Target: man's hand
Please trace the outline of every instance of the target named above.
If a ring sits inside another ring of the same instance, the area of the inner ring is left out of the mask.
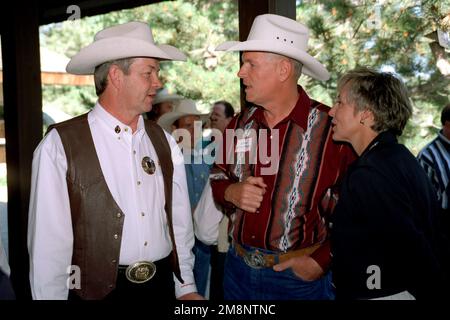
[[[197,293],[198,292],[193,292],[191,293],[190,293],[183,295],[178,298],[178,300],[207,300],[202,296]]]
[[[255,177],[251,176],[242,182],[232,184],[225,190],[224,199],[232,203],[237,207],[245,211],[254,213],[260,206],[267,186],[264,182],[262,177]]]
[[[324,273],[323,269],[320,266],[314,259],[309,256],[305,256],[297,257],[292,258],[282,263],[278,264],[273,267],[273,270],[278,271],[283,271],[291,267],[296,276],[303,280],[308,281],[313,281],[319,279]]]

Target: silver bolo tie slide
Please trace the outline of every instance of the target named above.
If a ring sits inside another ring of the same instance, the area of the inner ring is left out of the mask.
[[[156,169],[155,163],[154,162],[150,157],[146,156],[144,157],[143,158],[141,164],[143,169],[147,174],[151,175],[155,173]]]

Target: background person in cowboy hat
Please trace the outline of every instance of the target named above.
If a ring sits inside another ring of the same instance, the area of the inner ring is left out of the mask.
[[[189,99],[185,99],[180,101],[175,111],[164,114],[159,119],[158,124],[173,134],[179,142],[182,147],[185,160],[186,177],[188,187],[191,210],[193,213],[197,206],[209,176],[211,164],[203,161],[203,150],[210,141],[203,141],[202,136],[202,123],[207,120],[208,114],[202,114],[197,108],[194,101]],[[205,295],[208,279],[210,260],[209,247],[203,244],[196,238],[193,251],[195,255],[194,275],[197,288],[200,294]]]
[[[180,151],[173,138],[152,122],[143,120],[142,114],[149,111],[161,83],[158,76],[160,60],[185,60],[184,54],[172,46],[155,44],[149,26],[141,22],[131,22],[104,29],[96,35],[93,43],[80,50],[67,65],[67,72],[75,74],[94,74],[96,90],[99,99],[91,112],[49,128],[48,133],[34,152],[29,217],[29,229],[30,279],[33,299],[64,299],[71,298],[94,299],[156,299],[167,300],[175,298],[186,299],[203,298],[197,294],[192,272],[194,257],[191,250],[194,239],[184,168]]]
[[[211,181],[214,198],[225,207],[232,216],[232,241],[225,263],[224,288],[225,299],[332,299],[334,295],[328,270],[330,262],[330,250],[327,238],[327,210],[321,210],[319,204],[324,198],[327,188],[333,185],[355,157],[348,146],[335,144],[331,138],[331,122],[327,114],[329,107],[311,99],[297,83],[302,72],[318,80],[326,80],[330,77],[324,66],[306,52],[309,30],[303,25],[285,17],[266,13],[255,18],[247,40],[243,42],[225,42],[216,50],[243,51],[242,64],[238,74],[245,86],[246,99],[254,105],[242,112],[232,120],[227,129],[244,129],[246,133],[256,132],[258,137],[242,136],[230,141],[224,140],[225,151],[240,161],[224,162],[224,154],[215,160],[224,173],[223,178]],[[274,164],[258,158],[255,165],[248,162],[248,155],[255,151],[258,155],[274,153]],[[268,139],[261,140],[262,129],[266,131]]]
[[[204,186],[209,175],[210,164],[203,162],[203,151],[204,143],[202,139],[202,123],[208,118],[208,113],[203,113],[197,109],[195,102],[190,99],[184,99],[179,102],[176,110],[165,114],[160,117],[158,124],[173,135],[178,142],[183,152],[185,163],[186,176],[190,203],[193,212],[202,192]]]
[[[147,119],[152,120],[156,122],[163,114],[173,111],[175,103],[184,98],[182,96],[170,93],[167,88],[162,88],[158,90],[154,100],[152,104],[152,107],[150,111],[146,113]]]
[[[223,214],[222,209],[213,199],[211,187],[209,181],[206,181],[203,191],[193,212],[194,230],[196,238],[196,242],[194,248],[194,253],[196,257],[194,272],[197,287],[200,293],[203,286],[208,294],[204,295],[213,301],[221,301],[224,299],[223,294],[223,273],[226,254],[229,247],[228,230],[229,220],[227,216]],[[225,134],[225,129],[233,118],[235,112],[233,107],[228,101],[220,100],[213,103],[211,113],[209,118],[210,122],[210,134],[205,138],[209,141],[212,140],[208,147],[206,154],[211,154],[211,163],[215,155],[215,148],[222,139],[216,139],[214,132],[222,134]],[[209,180],[214,179],[217,168],[213,168],[209,173]],[[210,275],[208,280],[208,271]]]

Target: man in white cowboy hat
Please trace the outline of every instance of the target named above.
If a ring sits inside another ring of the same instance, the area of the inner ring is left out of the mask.
[[[185,60],[185,55],[173,46],[155,44],[150,27],[143,22],[131,22],[107,28],[97,33],[93,43],[84,48],[70,60],[66,70],[73,74],[94,74],[98,102],[89,113],[50,127],[47,134],[34,152],[29,217],[28,243],[30,258],[30,280],[33,299],[127,299],[140,300],[201,299],[197,293],[192,272],[194,257],[191,250],[194,238],[184,167],[179,149],[173,138],[154,123],[143,119],[142,114],[150,110],[157,91],[162,86],[158,76],[160,60]]]
[[[183,99],[183,98],[178,101],[175,109],[162,115],[157,122],[160,126],[168,132],[171,133],[178,128],[186,129],[191,134],[190,139],[194,139],[194,134],[195,133],[199,134],[195,138],[199,138],[202,131],[194,132],[194,130],[194,124],[198,124],[201,131],[203,123],[206,119],[207,121],[208,113],[203,113],[197,108],[196,104],[193,100],[189,99]],[[191,144],[189,144],[190,147],[195,147]],[[182,123],[180,125],[180,119]],[[198,123],[194,122],[198,121]],[[190,142],[191,140],[187,141]]]
[[[175,94],[169,92],[167,88],[162,88],[158,90],[154,100],[152,104],[152,109],[146,113],[148,120],[158,121],[159,117],[166,113],[173,111],[175,103],[179,102],[183,97],[179,95]]]
[[[208,298],[213,301],[223,301],[223,274],[225,258],[229,247],[228,230],[228,217],[224,216],[220,206],[215,203],[212,194],[210,183],[206,181],[203,191],[193,212],[194,228],[196,239],[194,249],[195,258],[194,275],[199,292],[209,292]],[[221,100],[213,103],[211,113],[209,119],[211,132],[206,136],[205,140],[214,140],[207,147],[205,154],[211,154],[211,163],[215,155],[216,144],[222,140],[218,134],[224,134],[225,130],[229,123],[233,118],[235,112],[233,106],[227,101]],[[209,173],[209,179],[214,179],[217,168],[213,168]]]
[[[166,113],[160,117],[157,123],[168,132],[172,133],[172,135],[177,141],[182,150],[184,156],[187,184],[192,212],[198,201],[209,174],[210,164],[203,162],[203,152],[204,142],[202,138],[202,125],[207,119],[209,113],[202,113],[197,107],[195,102],[190,99],[183,99],[178,103],[175,111]],[[200,294],[203,291],[199,290]]]
[[[208,113],[203,113],[198,110],[194,101],[189,99],[185,99],[180,101],[175,111],[164,114],[158,119],[158,124],[173,135],[179,142],[182,147],[185,161],[186,176],[189,194],[190,203],[192,212],[194,212],[200,199],[204,188],[208,180],[211,164],[204,161],[203,156],[204,148],[209,141],[203,141],[202,136],[202,125],[209,115]],[[198,292],[205,296],[207,286],[209,266],[209,258],[202,254],[203,247],[200,241],[196,239],[193,251],[195,255],[194,275]]]
[[[227,255],[224,274],[224,299],[332,299],[334,295],[328,270],[330,262],[330,251],[327,236],[327,210],[319,205],[326,202],[327,189],[335,183],[354,157],[349,147],[334,143],[331,138],[332,128],[327,106],[311,99],[297,83],[301,72],[318,80],[328,80],[329,74],[325,67],[307,52],[309,32],[307,27],[289,18],[271,14],[256,16],[246,42],[227,42],[220,45],[217,50],[242,51],[242,65],[238,73],[245,87],[246,99],[252,106],[244,110],[232,120],[227,129],[241,129],[244,133],[228,141],[225,134],[223,144],[227,159],[223,155],[216,157],[216,163],[223,171],[222,179],[211,180],[214,198],[224,207],[232,218],[231,235],[233,240]],[[250,162],[251,154],[259,154],[254,162]],[[271,154],[270,162],[263,158],[264,154]]]

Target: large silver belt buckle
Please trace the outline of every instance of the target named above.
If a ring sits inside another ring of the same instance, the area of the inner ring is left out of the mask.
[[[251,253],[246,252],[246,253],[243,258],[245,263],[249,266],[255,269],[259,269],[265,267],[265,263],[263,254],[261,252],[255,251]]]
[[[153,262],[147,261],[142,261],[134,263],[128,266],[125,273],[127,279],[131,282],[140,284],[148,281],[155,275],[156,271],[156,266]]]

